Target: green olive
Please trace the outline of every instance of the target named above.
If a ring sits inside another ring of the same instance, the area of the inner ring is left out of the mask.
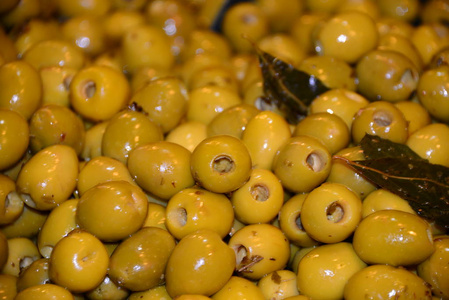
[[[440,67],[428,70],[423,72],[418,83],[417,92],[418,98],[421,104],[425,107],[432,117],[444,122],[449,122],[449,112],[448,97],[446,92],[449,87],[448,83],[449,77],[449,66],[440,66]]]
[[[23,205],[23,210],[19,217],[13,222],[7,225],[1,227],[1,231],[9,238],[21,237],[34,238],[38,235],[39,232],[46,220],[48,213],[43,211],[38,210],[31,208],[27,205]]]
[[[175,239],[165,230],[154,227],[146,227],[141,229],[119,244],[119,245],[114,251],[110,259],[108,274],[117,285],[133,291],[141,291],[156,287],[164,282],[164,273],[167,262],[175,246]]]
[[[84,146],[82,152],[80,156],[85,160],[89,160],[102,155],[102,141],[103,135],[109,123],[108,121],[104,121],[96,124],[88,129],[86,130]]]
[[[112,281],[108,275],[107,275],[101,283],[94,289],[84,294],[86,297],[91,300],[113,299],[122,300],[126,299],[130,293],[130,291],[117,285]]]
[[[23,211],[24,203],[16,191],[16,185],[14,181],[8,177],[4,175],[0,174],[0,217],[1,215],[0,225],[5,225],[10,224],[19,218]]]
[[[364,218],[374,212],[381,210],[399,210],[414,214],[417,214],[411,207],[409,203],[404,199],[393,193],[387,190],[383,189],[377,189],[368,194],[366,198],[363,200],[362,207],[362,217]]]
[[[287,265],[290,255],[290,249],[288,240],[280,229],[270,224],[254,224],[245,226],[233,234],[229,242],[229,246],[234,250],[236,258],[236,271],[242,276],[249,279],[258,280],[267,274],[283,268]]]
[[[21,300],[33,299],[40,300],[46,300],[57,299],[66,300],[64,299],[70,300],[74,299],[74,298],[70,291],[58,285],[50,283],[46,283],[48,284],[44,284],[36,285],[32,286],[19,292],[14,299]]]
[[[220,135],[207,138],[198,145],[193,152],[191,158],[191,170],[193,177],[198,184],[210,191],[218,193],[229,193],[239,188],[249,179],[252,165],[250,155],[244,143],[240,140],[234,137],[226,135]]]
[[[168,142],[172,142],[180,145],[192,152],[200,142],[207,138],[207,125],[201,122],[197,121],[186,121],[178,126],[169,133],[166,136],[165,140]]]
[[[109,181],[99,184],[86,191],[79,200],[76,212],[77,220],[81,228],[82,228],[93,234],[100,239],[104,241],[118,241],[139,230],[142,226],[147,214],[148,202],[146,195],[139,187],[126,181]]]
[[[248,122],[260,111],[252,105],[246,104],[239,104],[226,109],[212,119],[212,120],[207,126],[207,132],[208,136],[223,135],[230,135],[238,138],[242,138],[243,133],[246,129]]]
[[[354,274],[348,281],[344,290],[344,299],[353,300],[366,298],[371,299],[393,299],[397,298],[412,299],[431,299],[432,295],[429,284],[413,273],[404,268],[398,268],[388,265],[375,264],[367,267]]]
[[[169,201],[166,208],[166,226],[169,231],[176,239],[180,240],[185,236],[201,229],[207,229],[217,232],[222,239],[229,234],[234,220],[234,211],[231,203],[225,195],[213,193],[203,189],[197,188],[186,188],[174,195]]]
[[[7,238],[3,232],[3,231],[0,230],[0,269],[3,269],[7,261],[9,253],[9,250]]]
[[[235,268],[236,260],[234,252],[220,237],[216,232],[209,230],[199,230],[186,236],[177,244],[168,260],[165,273],[166,285],[167,290],[170,296],[174,297],[185,294],[199,294],[209,296],[220,290],[228,281],[231,277]]]
[[[52,66],[54,67],[47,67],[41,68],[39,72],[42,82],[42,101],[43,105],[48,104],[60,104],[58,105],[69,107],[70,103],[69,94],[70,84],[77,71],[76,69],[69,67]]]
[[[434,251],[433,239],[430,226],[425,220],[414,214],[396,210],[380,210],[365,217],[360,223],[354,233],[353,240],[354,249],[359,257],[367,263],[372,264],[388,264],[394,266],[404,266],[418,264],[422,262],[430,256]]]
[[[164,200],[168,200],[178,192],[186,188],[193,186],[195,182],[190,171],[191,152],[180,145],[174,143],[162,141],[145,144],[134,149],[129,155],[127,164],[129,171],[136,182],[140,186],[151,194]]]
[[[36,245],[29,238],[21,237],[17,237],[8,239],[8,258],[1,272],[3,274],[7,274],[17,276],[24,270],[29,267],[32,263],[40,258],[40,255]]]
[[[284,187],[289,190],[296,193],[309,192],[323,182],[327,177],[331,168],[331,155],[327,147],[317,139],[313,137],[303,135],[290,138],[279,148],[273,162],[273,172],[279,179]]]
[[[167,291],[165,285],[161,285],[145,291],[139,292],[133,292],[129,295],[128,299],[131,300],[172,300]]]
[[[257,284],[259,288],[260,288],[266,299],[283,299],[294,296],[299,295],[296,281],[296,275],[293,271],[287,270],[279,270],[268,274],[259,280]]]
[[[5,170],[14,166],[24,156],[29,144],[29,127],[25,118],[17,112],[3,108],[0,108],[0,154],[2,158],[0,165],[0,170]]]
[[[240,299],[238,298],[245,299],[260,300],[264,300],[265,298],[260,288],[251,281],[242,277],[232,276],[226,284],[216,293],[212,297],[212,299],[217,300]]]
[[[83,148],[85,133],[84,125],[81,119],[71,110],[67,107],[53,104],[49,104],[36,110],[30,120],[30,146],[32,151],[37,152],[50,145],[61,144],[71,146],[79,156]]]
[[[419,129],[423,128],[423,127],[428,125],[432,122],[431,117],[428,110],[424,106],[418,102],[410,101],[401,101],[393,104],[403,113],[405,118],[408,123],[408,130],[409,136]]]
[[[367,266],[357,255],[353,248],[352,244],[344,242],[339,243],[330,244],[319,246],[306,254],[299,262],[297,276],[297,283],[300,293],[308,296],[313,299],[342,299],[347,280],[359,271]]]
[[[0,274],[0,298],[6,300],[14,299],[17,294],[17,285],[18,277],[13,275],[5,274]]]
[[[23,200],[29,206],[41,210],[50,210],[69,198],[75,189],[78,175],[78,158],[76,152],[72,147],[65,145],[58,144],[44,148],[37,153],[25,164],[20,172],[16,182],[18,190]]]
[[[18,278],[17,284],[17,288],[19,292],[27,288],[38,285],[51,283],[49,278],[49,274],[48,270],[49,266],[49,260],[46,258],[40,258],[31,263],[28,267],[21,272]]]

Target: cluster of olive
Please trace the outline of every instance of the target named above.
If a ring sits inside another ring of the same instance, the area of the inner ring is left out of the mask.
[[[449,236],[429,220],[421,219],[405,200],[372,184],[339,160],[332,160],[333,154],[352,160],[365,159],[359,144],[366,132],[406,145],[431,162],[449,167],[449,51],[449,3],[444,0],[432,0],[421,3],[417,0],[259,0],[234,4],[223,16],[220,34],[210,29],[225,0],[1,0],[0,7],[0,220],[0,299],[302,299],[449,299]],[[263,101],[263,81],[255,46],[320,79],[330,90],[316,97],[308,108],[309,114],[296,125],[288,124],[278,111]]]

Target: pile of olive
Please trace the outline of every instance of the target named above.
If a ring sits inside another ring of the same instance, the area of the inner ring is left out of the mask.
[[[0,299],[293,299],[449,299],[449,235],[431,221],[419,217],[405,200],[369,182],[333,156],[338,155],[351,160],[365,159],[358,143],[367,132],[406,145],[431,162],[449,167],[449,44],[449,2],[445,0],[259,0],[234,4],[223,16],[220,34],[210,29],[225,0],[1,0],[0,11]],[[330,90],[316,97],[308,108],[309,114],[297,124],[289,124],[277,110],[261,100],[264,94],[263,81],[255,46],[320,79]]]

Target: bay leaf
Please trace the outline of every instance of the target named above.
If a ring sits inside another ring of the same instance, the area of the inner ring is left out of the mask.
[[[361,148],[363,149],[365,158],[367,159],[371,159],[387,157],[406,158],[421,160],[425,160],[416,153],[406,145],[404,144],[395,143],[387,139],[382,138],[376,135],[365,134],[360,143]]]
[[[292,65],[257,48],[256,48],[259,55],[259,60],[263,78],[263,86],[265,97],[262,98],[268,105],[277,107],[290,124],[296,124],[308,114],[308,108],[311,102],[319,95],[329,90],[318,78],[297,69]]]

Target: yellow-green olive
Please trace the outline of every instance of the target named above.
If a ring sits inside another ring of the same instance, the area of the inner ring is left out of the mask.
[[[234,213],[231,202],[225,195],[213,193],[199,188],[188,188],[182,190],[173,196],[169,201],[166,208],[166,226],[169,231],[176,239],[180,240],[185,236],[201,229],[208,229],[216,232],[222,239],[230,232],[234,219]]]
[[[418,264],[428,258],[434,251],[433,239],[430,226],[425,220],[414,214],[396,210],[380,210],[365,217],[360,223],[354,233],[353,240],[354,248],[360,258],[367,263],[372,264],[388,264],[394,266],[404,266]]]
[[[142,227],[158,227],[162,229],[167,230],[165,223],[166,221],[166,207],[160,204],[156,203],[149,202],[148,205],[148,210],[146,218]]]
[[[153,67],[164,70],[169,70],[173,65],[175,61],[175,57],[171,50],[171,45],[169,37],[165,33],[162,28],[158,28],[157,26],[146,24],[142,24],[131,28],[126,32],[121,41],[125,66],[125,70],[133,74],[138,68],[146,66]]]
[[[9,254],[6,263],[2,269],[1,274],[7,274],[17,276],[25,269],[31,265],[35,261],[41,257],[37,247],[29,238],[21,237],[7,239],[8,244]]]
[[[419,129],[430,124],[432,122],[431,117],[428,110],[422,105],[418,102],[410,101],[402,101],[394,103],[394,104],[403,114],[405,118],[408,123],[408,130],[409,136]]]
[[[359,143],[365,135],[366,133],[379,136],[397,143],[405,143],[408,138],[408,124],[402,112],[391,103],[386,101],[375,101],[360,109],[355,115],[351,130],[353,141],[355,143]]]
[[[107,275],[101,283],[94,289],[84,294],[88,299],[93,300],[111,299],[122,300],[126,299],[131,292],[125,288],[119,286],[112,281],[108,275]]]
[[[428,70],[423,72],[418,83],[417,92],[418,98],[421,104],[425,107],[432,117],[444,122],[449,122],[449,113],[448,96],[446,92],[449,88],[449,66],[440,66],[440,67]]]
[[[417,88],[419,77],[419,73],[418,69],[410,59],[401,53],[390,50],[373,50],[366,54],[358,61],[355,69],[357,74],[358,82],[358,91],[363,95],[372,101],[381,100],[392,102],[407,100]]]
[[[5,274],[0,274],[0,298],[3,300],[13,300],[17,294],[17,285],[18,277],[13,275]]]
[[[83,148],[85,133],[84,125],[80,117],[67,107],[55,104],[48,104],[35,111],[30,120],[29,131],[30,129],[30,147],[33,152],[37,152],[49,146],[57,144],[67,145],[73,148],[78,155],[80,154]]]
[[[62,0],[57,2],[57,7],[59,14],[60,14],[66,17],[71,17],[84,14],[90,14],[98,16],[104,16],[110,11],[112,3],[110,0],[94,0],[87,3],[76,2],[69,0]]]
[[[447,34],[447,30],[443,24],[437,23],[428,23],[426,24],[421,24],[415,27],[410,37],[412,42],[418,51],[420,55],[425,66],[429,64],[434,56],[442,49],[449,45],[449,40]]]
[[[322,81],[324,85],[332,89],[343,89],[353,91],[355,91],[357,86],[357,81],[353,67],[343,60],[334,56],[326,55],[322,56],[318,55],[310,56],[304,59],[298,67],[298,69],[317,78]]]
[[[127,165],[128,156],[131,151],[139,146],[144,144],[163,140],[163,134],[161,128],[156,123],[152,121],[143,113],[131,110],[125,110],[120,112],[110,119],[102,138],[102,154],[104,155],[118,160]]]
[[[215,55],[225,60],[229,59],[231,56],[231,46],[229,41],[223,36],[211,30],[198,28],[192,31],[181,53],[181,56],[184,62],[189,59],[189,58],[198,54],[203,54],[203,53]]]
[[[109,181],[99,184],[86,191],[79,200],[76,213],[78,222],[80,227],[95,235],[95,236],[104,241],[117,241],[122,239],[139,230],[142,226],[147,214],[148,202],[146,195],[139,187],[126,181]]]
[[[27,288],[38,285],[51,283],[49,277],[48,266],[49,268],[49,262],[48,258],[40,258],[31,263],[27,268],[22,271],[19,275],[17,283],[17,289],[19,292]]]
[[[397,210],[404,211],[409,213],[416,214],[416,212],[412,209],[410,205],[407,201],[395,194],[387,190],[383,189],[378,189],[371,192],[367,196],[363,201],[362,206],[362,219],[369,215],[377,211],[382,210]]]
[[[75,229],[59,241],[54,248],[50,257],[49,268],[49,273],[51,281],[58,285],[66,288],[70,291],[76,293],[82,293],[93,289],[101,283],[106,275],[109,261],[109,257],[105,247],[100,240],[93,235],[85,231]]]
[[[86,130],[84,146],[81,154],[79,155],[85,160],[89,160],[102,155],[102,141],[103,135],[109,123],[108,121],[103,121],[105,122],[100,122]]]
[[[310,113],[313,114],[318,113],[322,113],[326,112],[330,114],[334,114],[338,116],[345,122],[349,129],[351,128],[354,116],[359,110],[369,104],[369,101],[361,95],[355,92],[345,89],[331,89],[315,98],[310,105]]]
[[[88,190],[98,184],[103,183],[109,181],[119,181],[121,180],[126,181],[132,184],[135,184],[128,169],[126,165],[119,161],[115,159],[109,157],[103,156],[97,156],[86,163],[82,168],[79,173],[77,184],[77,189],[80,196],[81,196]]]
[[[274,158],[278,150],[291,136],[291,131],[289,125],[286,120],[276,113],[269,111],[261,111],[249,121],[242,136],[242,140],[248,149],[251,156],[253,167],[271,170],[272,168]]]
[[[325,181],[331,169],[331,155],[327,147],[314,137],[306,136],[296,136],[289,139],[279,148],[273,162],[273,172],[278,177],[285,188],[296,193],[309,192],[320,184]]]
[[[154,227],[144,227],[119,244],[119,245],[114,251],[110,259],[108,274],[117,285],[133,291],[141,291],[156,287],[164,282],[164,274],[167,262],[176,244],[174,238],[165,230]]]
[[[429,284],[409,270],[401,267],[397,268],[387,265],[371,265],[361,270],[349,278],[344,290],[344,298],[350,300],[354,300],[366,298],[371,299],[428,299],[432,299],[432,293],[430,289]]]
[[[0,156],[3,158],[0,162],[0,170],[5,170],[14,166],[24,156],[29,144],[29,127],[27,121],[20,113],[4,108],[0,108]]]
[[[6,235],[0,229],[0,269],[3,269],[7,261],[9,253],[8,241]]]
[[[238,138],[242,138],[243,133],[245,130],[248,123],[256,114],[260,112],[257,108],[252,105],[247,104],[243,103],[244,104],[239,104],[226,109],[222,112],[213,118],[211,122],[207,125],[207,132],[208,136],[221,135],[225,134],[237,137]]]
[[[38,1],[36,1],[23,0],[18,2],[16,6],[2,16],[2,23],[6,26],[11,27],[15,26],[19,26],[23,24],[30,19],[37,17],[41,11],[41,3]]]
[[[37,70],[48,67],[68,67],[77,70],[81,69],[85,65],[86,61],[84,53],[79,49],[71,44],[70,42],[58,39],[53,39],[49,40],[45,40],[37,43],[24,53],[22,57],[23,61],[27,62],[33,66]]]
[[[236,269],[237,273],[246,278],[254,280],[258,280],[265,275],[274,271],[282,269],[287,265],[290,255],[290,249],[288,240],[280,229],[270,224],[254,224],[245,226],[233,234],[229,242],[229,246],[234,250],[236,258]]]
[[[315,43],[315,48],[318,54],[332,56],[350,63],[355,63],[365,54],[377,46],[378,40],[378,32],[375,24],[372,18],[368,15],[364,13],[356,11],[347,11],[335,15],[324,24],[319,31]]]
[[[134,105],[135,104],[146,114],[148,118],[160,126],[161,126],[163,132],[166,133],[175,128],[187,112],[188,97],[185,85],[180,79],[173,77],[163,77],[165,78],[154,79],[143,87],[132,96],[130,103]]]
[[[209,53],[199,53],[192,56],[185,61],[180,68],[180,75],[184,82],[189,86],[191,78],[195,75],[194,74],[206,68],[217,67],[227,67],[228,61],[217,54]]]
[[[416,66],[418,71],[421,71],[423,68],[423,64],[422,59],[418,51],[410,39],[400,34],[394,33],[389,33],[380,37],[379,42],[377,49],[382,50],[389,50],[396,51],[401,53],[412,61]]]
[[[0,175],[0,225],[5,225],[10,224],[19,218],[23,211],[24,203],[16,191],[16,185],[14,181],[10,178],[5,175],[1,174]]]
[[[415,29],[413,25],[408,22],[403,21],[393,17],[384,16],[380,16],[380,18],[376,20],[376,25],[378,29],[380,37],[389,34],[398,34],[407,38],[411,37]]]
[[[46,220],[39,233],[37,241],[37,245],[42,257],[49,258],[56,243],[70,232],[78,227],[76,220],[76,212],[78,201],[77,199],[71,199],[62,203],[51,211]]]
[[[69,198],[75,189],[78,175],[78,158],[74,149],[69,146],[59,144],[47,147],[41,150],[37,153],[25,164],[20,172],[16,182],[18,191],[26,205],[39,210],[50,210]]]
[[[323,245],[316,248],[307,253],[299,262],[297,276],[297,283],[300,293],[310,297],[312,299],[342,299],[347,280],[353,276],[357,272],[366,267],[366,264],[358,257],[350,243],[342,242],[338,243]]]
[[[337,183],[329,183],[327,182],[316,188],[309,193],[305,199],[301,211],[301,222],[306,232],[315,240],[325,243],[333,243],[342,242],[352,234],[357,227],[362,217],[362,203],[359,197],[351,190],[345,186]]]
[[[235,74],[233,70],[227,66],[212,66],[210,67],[206,67],[199,70],[193,74],[189,81],[189,90],[194,90],[202,87],[211,86],[218,86],[226,88],[238,93],[239,91],[239,85]]]
[[[118,44],[121,40],[125,33],[133,27],[141,25],[145,23],[145,18],[142,14],[137,11],[124,9],[122,8],[113,11],[106,15],[103,22],[104,31],[107,41],[113,44]],[[119,0],[118,3],[124,3],[124,1]]]
[[[299,66],[304,59],[306,58],[306,54],[303,49],[299,46],[294,38],[284,33],[273,33],[263,37],[257,42],[257,46],[263,51],[281,60],[294,66]]]
[[[70,87],[70,102],[74,110],[85,118],[95,121],[103,121],[111,118],[126,106],[130,92],[130,85],[124,74],[110,67],[102,66],[89,66],[76,73],[71,82]]]
[[[35,238],[45,222],[48,215],[46,212],[41,211],[31,208],[27,205],[24,205],[23,210],[19,217],[13,222],[0,228],[1,230],[8,238],[22,237]]]
[[[253,169],[249,179],[242,187],[232,193],[231,200],[234,210],[237,219],[245,224],[268,223],[274,219],[278,214],[284,202],[284,194],[282,185],[276,176],[271,171],[264,169]]]
[[[349,129],[344,121],[340,117],[335,114],[325,113],[316,113],[314,114],[310,114],[303,119],[297,124],[293,133],[293,136],[297,136],[306,135],[314,137],[321,141],[328,149],[331,154],[333,154],[348,146],[351,139]]]
[[[210,191],[218,193],[229,193],[239,188],[249,179],[252,165],[250,154],[244,143],[240,140],[234,137],[226,135],[220,135],[207,138],[198,144],[191,156],[191,170],[193,177],[198,184]]]
[[[259,288],[260,288],[266,299],[278,300],[287,298],[293,296],[299,295],[296,280],[297,276],[293,271],[287,270],[279,270],[268,274],[260,279],[257,284]]]
[[[70,84],[73,78],[77,71],[76,69],[69,67],[52,66],[54,67],[47,67],[41,68],[39,72],[42,82],[42,104],[58,104],[64,106],[69,107],[70,103],[69,96],[69,92]]]
[[[380,15],[380,11],[378,6],[376,2],[369,0],[358,0],[354,1],[350,0],[352,1],[346,1],[342,3],[337,7],[336,11],[338,12],[342,12],[354,10],[362,12],[368,14],[372,19],[376,21],[379,17]]]
[[[281,229],[292,244],[305,248],[314,246],[318,244],[318,242],[309,236],[309,235],[304,229],[301,219],[301,214],[302,208],[304,201],[307,196],[307,192],[303,194],[298,194],[292,197],[284,203],[280,211],[279,216],[279,224]]]
[[[179,145],[174,143],[163,141],[148,143],[134,149],[129,155],[127,164],[129,171],[137,184],[150,193],[164,200],[168,200],[178,192],[186,188],[193,186],[195,182],[190,171],[191,152]]]
[[[212,299],[217,300],[242,299],[264,300],[265,298],[260,288],[251,281],[242,277],[236,276],[232,276],[226,284],[216,293],[212,297]]]
[[[414,132],[407,140],[406,145],[423,158],[428,159],[430,163],[443,165],[444,166],[449,167],[449,157],[446,153],[445,149],[449,148],[449,141],[448,137],[449,131],[449,126],[443,123],[432,123]]]
[[[434,236],[434,243],[435,251],[423,262],[418,265],[417,270],[418,275],[428,283],[431,285],[431,288],[435,296],[445,298],[449,297],[449,236],[445,235],[439,236]]]
[[[242,103],[242,99],[238,93],[225,87],[217,86],[204,86],[191,91],[189,94],[189,100],[187,110],[187,121],[199,121],[204,123],[207,125],[211,122],[213,118],[226,109]]]
[[[212,298],[203,295],[195,294],[182,294],[184,295],[177,296],[173,299],[180,300],[207,300]]]
[[[50,283],[45,284],[35,285],[27,288],[19,292],[14,299],[21,300],[33,299],[40,300],[50,300],[54,299],[69,300],[75,299],[71,292],[64,288],[58,285]]]
[[[200,142],[207,138],[207,125],[201,122],[197,121],[188,121],[181,124],[174,129],[169,133],[166,136],[165,140],[168,142],[172,142],[180,145],[192,152]]]
[[[131,300],[172,300],[172,299],[169,295],[165,287],[165,285],[161,285],[145,291],[139,292],[133,292],[129,295],[128,299]]]
[[[234,252],[220,237],[217,233],[211,230],[199,230],[184,237],[175,247],[168,261],[165,273],[166,287],[170,296],[174,297],[185,294],[199,294],[209,296],[219,291],[228,281],[231,277],[235,268],[236,260]]]
[[[26,119],[28,120],[31,116],[39,107],[42,101],[42,82],[38,72],[32,65],[23,60],[16,60],[0,66],[0,107],[9,109],[19,113]]]

